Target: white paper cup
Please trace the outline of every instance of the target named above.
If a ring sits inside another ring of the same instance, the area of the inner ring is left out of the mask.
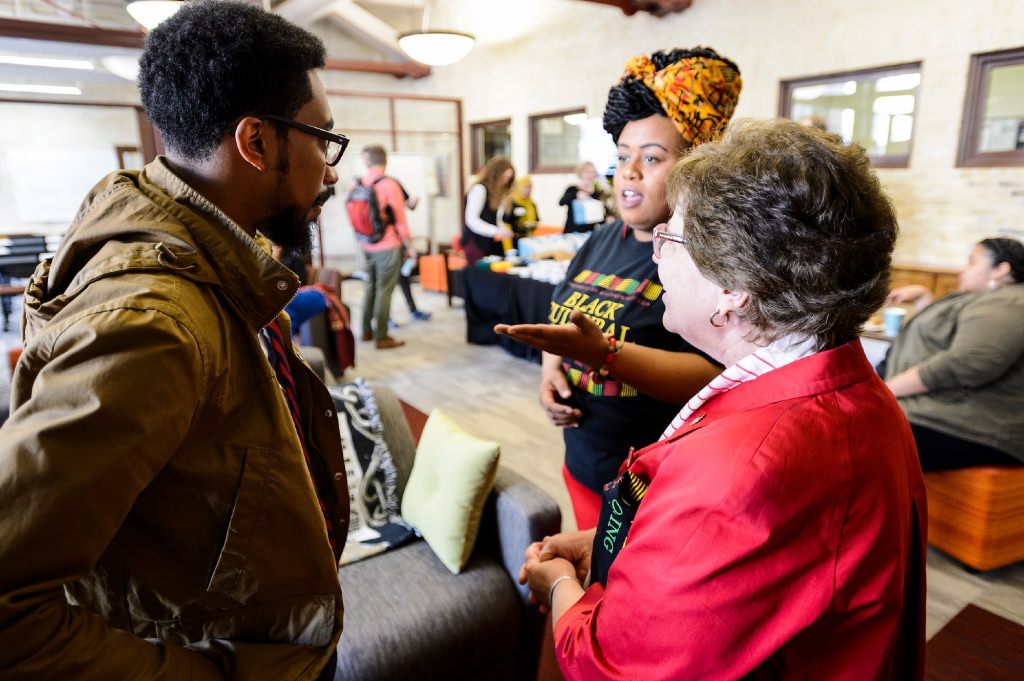
[[[891,337],[897,336],[903,323],[907,310],[900,307],[888,307],[883,310],[883,315],[884,335]]]

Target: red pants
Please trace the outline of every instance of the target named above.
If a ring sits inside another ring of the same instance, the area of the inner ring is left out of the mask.
[[[578,530],[585,530],[595,528],[599,519],[601,504],[601,496],[588,488],[574,478],[563,464],[563,476],[572,504]]]

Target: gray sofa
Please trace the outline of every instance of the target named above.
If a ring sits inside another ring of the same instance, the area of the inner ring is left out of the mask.
[[[422,540],[340,568],[345,605],[345,624],[339,648],[336,679],[350,681],[430,680],[502,680],[535,681],[545,619],[528,601],[528,592],[515,582],[525,549],[530,543],[560,531],[560,510],[553,499],[529,481],[502,467],[486,506],[477,542],[468,565],[460,575],[451,574]],[[376,385],[374,390],[384,423],[385,437],[399,473],[398,493],[403,494],[415,453],[414,440],[401,405],[393,393]]]

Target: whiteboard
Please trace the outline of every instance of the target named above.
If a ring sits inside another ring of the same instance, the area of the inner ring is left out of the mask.
[[[400,182],[411,196],[420,196],[420,202],[415,211],[406,211],[407,222],[412,236],[433,238],[430,216],[432,196],[436,191],[436,179],[430,155],[415,153],[389,152],[386,174]],[[345,207],[345,198],[355,178],[366,174],[366,168],[362,161],[361,153],[343,157],[337,168],[339,180],[335,187],[336,193],[324,206],[320,221],[325,256],[349,256],[360,253]]]

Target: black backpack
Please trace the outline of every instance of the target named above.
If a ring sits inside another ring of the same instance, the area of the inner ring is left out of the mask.
[[[346,199],[346,206],[350,221],[354,229],[357,239],[364,243],[377,243],[383,236],[387,227],[393,220],[388,221],[388,217],[380,208],[375,189],[376,184],[387,177],[382,175],[370,185],[364,185],[359,177],[355,178],[355,183]]]

